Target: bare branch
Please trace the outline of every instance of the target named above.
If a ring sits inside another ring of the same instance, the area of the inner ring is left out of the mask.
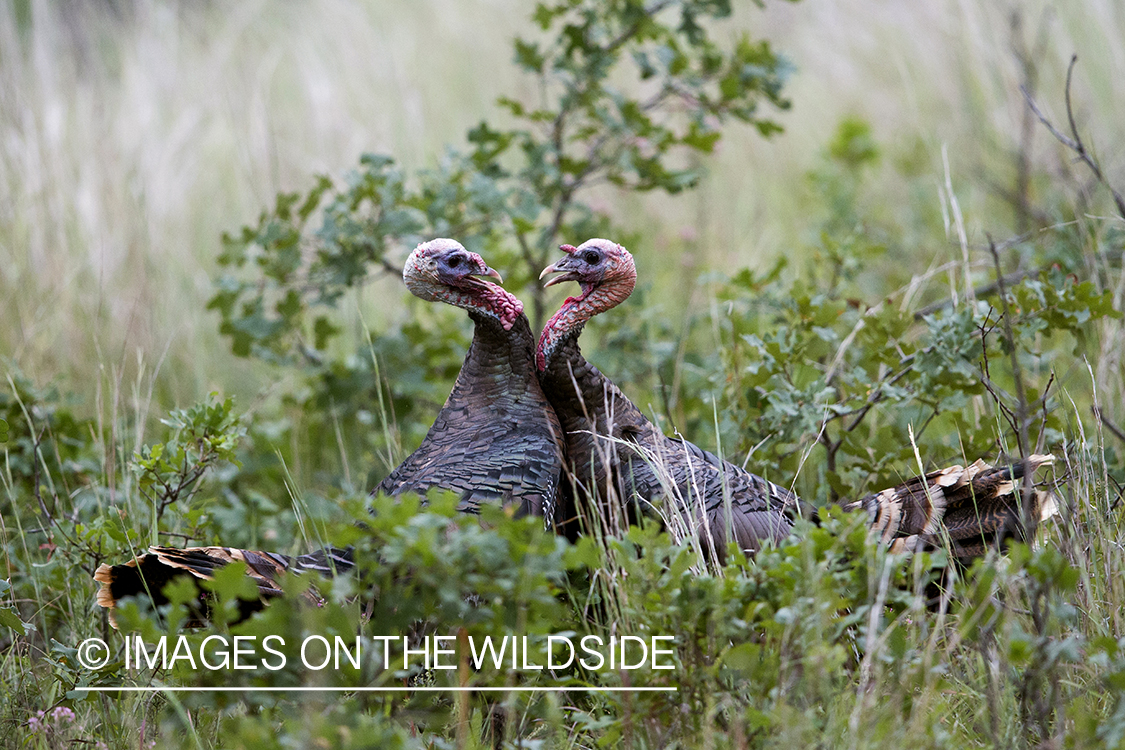
[[[1026,278],[1034,277],[1055,267],[1057,263],[1053,262],[1033,268],[1011,272],[1001,277],[1005,286],[1015,284]],[[915,320],[920,320],[926,316],[945,308],[951,307],[955,302],[951,297],[940,301],[932,303],[918,310],[914,314]],[[996,293],[1001,286],[996,280],[987,284],[974,288],[974,295],[978,298],[987,297]],[[1112,263],[1121,259],[1119,253],[1112,253],[1104,252],[1092,255],[1090,259],[1099,261]],[[997,251],[1001,251],[1007,247],[1029,237],[1030,233],[996,244]]]
[[[996,281],[974,288],[974,297],[979,298],[988,296],[1002,291],[1006,285],[1014,284],[1028,277],[1035,276],[1049,269],[1055,264],[1050,264],[1027,270],[1014,272],[998,277]],[[926,316],[945,308],[953,306],[954,301],[951,297],[947,299],[927,305],[914,313],[914,318],[919,321]]]
[[[1026,463],[1030,452],[1029,429],[1031,414],[1028,402],[1014,333],[1011,324],[1011,312],[1007,298],[1003,276],[1001,272],[999,253],[989,237],[989,243],[997,277],[998,292],[1003,312],[1004,335],[1008,345],[1016,398],[1015,413],[1017,419],[1020,459]],[[1029,540],[1033,539],[1039,520],[1033,510],[1031,477],[1022,481],[1021,508],[1024,538]]]
[[[1087,165],[1097,180],[1111,193],[1120,216],[1125,220],[1125,197],[1112,186],[1104,175],[1096,159],[1090,154],[1082,140],[1078,130],[1072,106],[1071,93],[1072,74],[1077,61],[1077,55],[1073,55],[1068,68],[1065,92],[1065,99],[1068,123],[1071,133],[1070,137],[1061,132],[1043,113],[1025,86],[1020,87],[1029,106],[1039,120],[1059,142],[1074,152],[1081,161]]]
[[[1108,431],[1120,440],[1125,442],[1125,432],[1110,420],[1098,406],[1092,404],[1091,410],[1095,417],[1099,419]]]

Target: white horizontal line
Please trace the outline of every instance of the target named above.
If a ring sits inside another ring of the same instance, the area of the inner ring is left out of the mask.
[[[206,687],[174,686],[123,686],[117,687],[98,686],[94,687],[76,687],[75,690],[95,692],[401,692],[405,691],[420,692],[629,692],[678,692],[678,687],[577,687],[573,686],[541,687],[437,687],[433,686],[403,687],[297,687],[290,686],[266,687],[247,686],[241,687],[228,686]]]

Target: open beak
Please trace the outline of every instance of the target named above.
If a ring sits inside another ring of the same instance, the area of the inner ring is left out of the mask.
[[[481,277],[490,277],[496,280],[496,283],[503,285],[503,279],[499,272],[482,263],[480,269],[470,274],[470,276]]]
[[[544,288],[560,283],[568,281],[578,281],[578,277],[576,273],[566,268],[569,257],[560,260],[543,269],[539,277],[540,281],[550,274],[557,273],[561,273],[562,275],[554,277],[545,282]]]

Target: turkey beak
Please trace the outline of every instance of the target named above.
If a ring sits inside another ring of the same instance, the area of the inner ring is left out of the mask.
[[[503,284],[503,280],[499,272],[485,265],[482,270],[472,274],[474,276],[484,276],[494,278],[498,284]]]
[[[544,285],[544,288],[560,283],[568,281],[578,281],[576,273],[568,270],[565,265],[569,258],[564,258],[559,261],[543,269],[539,277],[540,280],[553,273],[562,273],[562,275],[547,280]]]

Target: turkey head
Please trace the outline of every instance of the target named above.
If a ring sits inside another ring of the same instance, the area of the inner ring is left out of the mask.
[[[577,336],[589,319],[622,303],[632,294],[636,281],[636,268],[632,255],[622,246],[607,239],[593,238],[576,247],[564,244],[559,248],[568,255],[541,271],[540,280],[551,274],[561,274],[546,281],[545,287],[568,281],[575,281],[580,285],[581,293],[575,297],[568,297],[557,312],[546,324],[541,334],[536,356],[536,367],[542,372],[562,341]]]
[[[480,255],[468,251],[457,241],[446,238],[438,238],[418,245],[408,258],[403,270],[403,279],[410,292],[423,300],[443,302],[497,319],[505,330],[509,330],[523,310],[522,304],[515,296],[485,278],[490,277],[503,284],[500,274],[488,266]]]

